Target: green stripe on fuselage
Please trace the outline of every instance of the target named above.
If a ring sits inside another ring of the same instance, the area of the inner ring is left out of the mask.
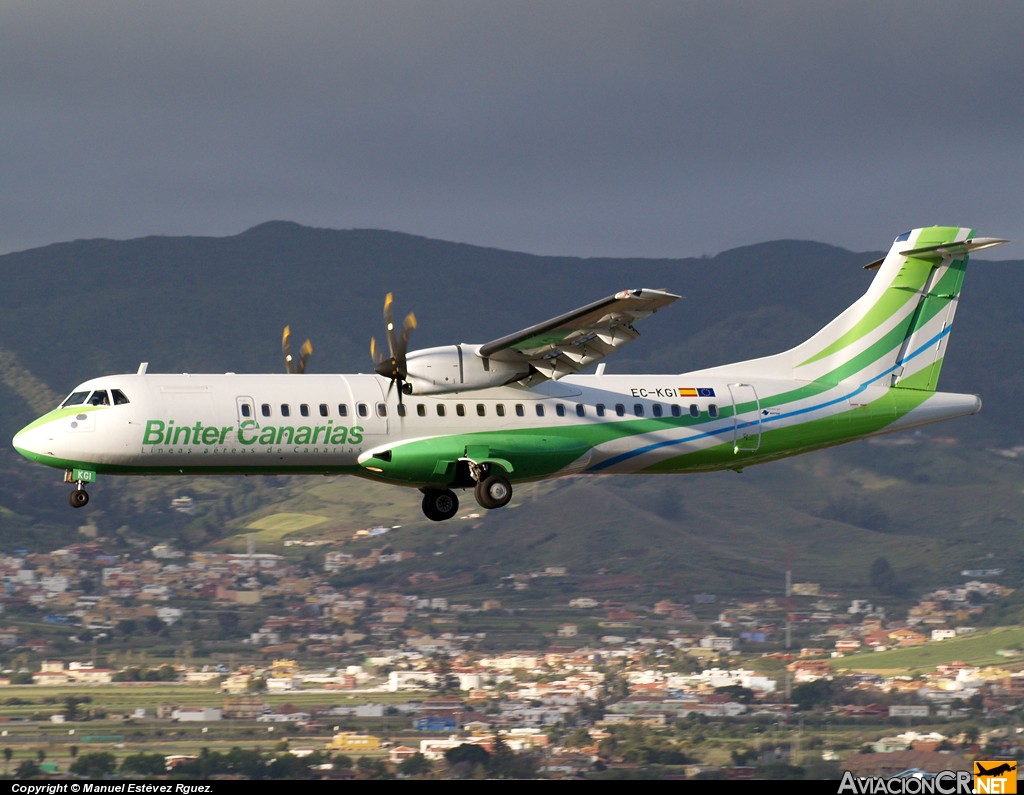
[[[642,473],[675,473],[703,471],[746,466],[780,459],[801,453],[838,445],[869,434],[876,434],[926,401],[934,393],[912,390],[888,390],[884,396],[866,405],[853,408],[826,417],[776,429],[762,430],[758,450],[736,453],[732,439],[727,442],[672,458],[643,469]]]

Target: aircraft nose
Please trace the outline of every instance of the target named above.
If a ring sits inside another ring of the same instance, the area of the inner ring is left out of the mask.
[[[13,446],[19,454],[31,460],[37,460],[47,452],[45,448],[51,436],[41,427],[34,423],[20,430],[13,438]]]

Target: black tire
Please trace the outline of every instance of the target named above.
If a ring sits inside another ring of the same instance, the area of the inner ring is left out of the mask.
[[[443,521],[451,518],[458,512],[459,502],[455,492],[447,490],[429,490],[423,493],[422,510],[426,517],[433,521]]]
[[[510,482],[504,477],[500,475],[492,475],[475,484],[474,493],[477,501],[484,509],[493,509],[502,507],[508,504],[512,496],[512,488]]]
[[[78,508],[85,506],[89,501],[89,494],[83,489],[77,489],[69,493],[68,500],[71,507]]]

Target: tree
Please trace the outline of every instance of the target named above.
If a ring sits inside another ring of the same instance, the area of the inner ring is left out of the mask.
[[[354,764],[353,760],[350,756],[343,754],[335,754],[331,760],[331,764],[335,770],[347,769],[351,769]]]
[[[563,744],[567,747],[572,747],[581,748],[593,745],[594,741],[587,728],[581,727],[575,730],[564,739]]]
[[[166,763],[165,758],[162,754],[154,753],[138,753],[125,757],[121,764],[120,772],[140,776],[149,776],[162,775],[166,773]]]
[[[387,771],[385,766],[382,760],[363,756],[358,759],[356,763],[356,769],[371,778],[383,778]]]
[[[489,774],[499,779],[527,779],[535,776],[539,762],[532,754],[515,754],[500,734],[496,734],[493,743],[493,751],[490,756],[490,760],[486,767]]]
[[[885,557],[879,557],[874,560],[871,566],[869,575],[871,584],[880,592],[890,596],[901,597],[907,594],[907,586],[902,582]]]
[[[407,759],[402,761],[398,766],[398,771],[404,775],[412,776],[417,775],[423,775],[431,772],[433,768],[432,763],[421,753],[418,752]]]
[[[156,616],[150,616],[143,620],[143,626],[147,633],[156,634],[165,628],[164,622]]]
[[[490,759],[490,754],[486,749],[479,745],[470,743],[464,743],[446,751],[444,755],[447,761],[452,765],[467,762],[471,764],[479,764],[486,765]]]
[[[753,701],[755,694],[753,690],[739,685],[728,685],[715,688],[715,693],[723,694],[731,696],[733,700],[739,703],[748,705]]]
[[[444,755],[450,767],[457,770],[462,775],[470,775],[476,767],[486,768],[490,760],[491,754],[480,745],[464,743],[446,751]]]
[[[116,758],[112,753],[104,752],[94,752],[79,756],[68,769],[72,774],[92,779],[97,779],[110,774],[116,770],[117,764]]]
[[[819,679],[814,681],[802,683],[792,689],[792,701],[797,704],[800,710],[811,710],[817,707],[823,707],[830,704],[837,690],[835,683],[826,679]]]

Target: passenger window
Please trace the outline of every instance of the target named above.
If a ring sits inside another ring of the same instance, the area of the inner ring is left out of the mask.
[[[321,403],[319,406],[319,412],[320,416],[325,417],[329,416],[329,408],[327,404]]]
[[[360,417],[367,417],[369,413],[367,404],[363,403],[357,403],[357,412]]]
[[[661,404],[652,404],[652,415],[655,417],[661,417],[663,414],[663,408]]]
[[[674,417],[680,417],[682,412],[681,411],[681,407],[677,404],[671,404],[671,415]]]
[[[696,418],[700,416],[700,410],[698,404],[690,404],[689,408],[689,412],[692,417]]]
[[[252,412],[251,407],[248,403],[242,403],[241,406],[241,413],[243,417],[247,418],[251,417]]]
[[[709,416],[714,417],[718,417],[718,408],[716,404],[709,404],[708,409]]]
[[[601,417],[605,416],[606,408],[604,404],[598,403],[595,407],[595,413],[597,417]]]
[[[121,390],[116,389],[111,391],[112,396],[114,405],[123,405],[129,403],[128,399]]]
[[[84,404],[89,394],[88,390],[71,393],[60,406],[80,405]]]
[[[300,412],[301,416],[306,417],[310,417],[310,409],[308,404],[300,404]]]
[[[263,417],[271,417],[271,408],[270,404],[265,403],[261,405],[261,413]]]
[[[422,417],[426,417],[426,406],[423,404],[417,404],[416,408],[417,416]]]
[[[464,404],[458,403],[460,404],[456,404],[456,413],[459,417],[465,416],[465,408]]]
[[[565,417],[565,408],[564,404],[559,403],[555,405],[556,415],[560,417]]]
[[[515,404],[515,412],[516,416],[521,417],[525,417],[525,410],[523,404]]]
[[[407,408],[404,403],[400,403],[397,407],[397,412],[398,416],[403,417],[407,416]]]
[[[387,417],[387,405],[382,402],[376,405],[377,415],[380,417]]]
[[[501,417],[505,417],[505,409],[504,404],[498,403],[500,404],[496,404],[495,409],[497,416]]]
[[[634,404],[634,414],[639,417],[644,415],[644,409],[643,405],[638,403],[639,404]]]
[[[480,403],[476,405],[477,415],[482,417],[485,416],[485,404]]]
[[[585,417],[585,406],[582,404],[576,404],[576,413],[578,417]]]
[[[625,408],[624,404],[616,404],[615,409],[616,416],[621,417],[625,415]]]
[[[438,403],[436,408],[437,412],[437,416],[444,417],[446,413],[446,409],[444,404]]]
[[[284,417],[290,417],[290,408],[289,404],[281,404],[281,415]]]
[[[544,407],[543,405],[538,403],[535,408],[536,408],[536,414],[539,418],[540,417],[544,416]]]
[[[348,416],[348,409],[347,404],[338,404],[338,412],[339,416],[344,417]]]

